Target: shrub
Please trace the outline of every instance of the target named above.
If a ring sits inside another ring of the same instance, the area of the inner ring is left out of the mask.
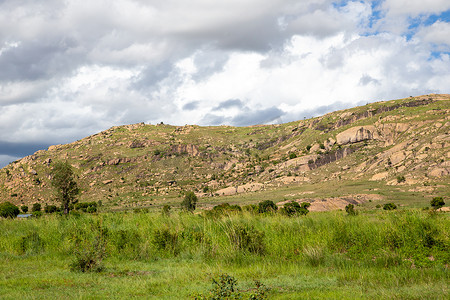
[[[43,247],[43,242],[38,233],[36,232],[31,232],[26,235],[21,237],[18,242],[17,248],[20,255],[28,253],[37,253],[41,251]]]
[[[227,274],[222,274],[212,278],[213,288],[209,292],[209,294],[205,295],[201,293],[194,294],[192,298],[196,300],[204,300],[209,299],[213,300],[226,299],[239,299],[262,300],[267,299],[267,292],[270,290],[263,284],[259,280],[254,280],[255,288],[251,289],[249,294],[243,293],[237,288],[237,281],[234,277]]]
[[[243,210],[251,213],[254,214],[258,213],[258,206],[254,204],[250,204],[248,205],[244,205],[242,208]]]
[[[345,211],[346,211],[348,215],[356,215],[357,213],[354,208],[354,205],[353,204],[349,204],[345,207]]]
[[[397,182],[400,183],[407,181],[406,180],[405,176],[401,175],[397,176]]]
[[[41,211],[36,211],[32,213],[33,217],[38,218],[42,216],[43,214],[43,212]]]
[[[307,206],[305,206],[305,204],[300,205],[298,202],[294,201],[291,202],[287,203],[286,203],[282,209],[280,210],[282,214],[289,216],[301,215],[305,215],[308,213],[308,209],[309,205]]]
[[[94,201],[92,202],[83,202],[77,203],[74,205],[74,209],[76,210],[80,210],[84,212],[91,213],[97,212],[97,209],[98,203]]]
[[[34,203],[32,207],[32,212],[36,212],[41,211],[41,204],[39,203]]]
[[[209,212],[210,215],[220,215],[228,213],[237,213],[242,211],[242,208],[238,205],[231,205],[228,203],[222,203],[222,204],[214,206],[212,210],[210,211]]]
[[[190,191],[186,193],[184,199],[181,204],[182,209],[187,211],[192,212],[195,210],[198,199],[194,192]]]
[[[388,203],[384,205],[383,208],[385,210],[393,210],[397,209],[397,206],[393,203]]]
[[[296,153],[290,153],[289,156],[290,159],[293,159],[297,157]]]
[[[237,282],[237,280],[233,277],[227,274],[222,274],[217,277],[212,279],[214,287],[213,288],[211,292],[212,292],[212,299],[238,299],[239,297],[239,293],[236,286]]]
[[[58,211],[58,208],[54,205],[46,205],[44,208],[45,213],[53,213]]]
[[[264,200],[266,201],[263,201],[258,204],[258,212],[261,213],[269,213],[276,212],[278,208],[276,204],[273,201],[269,200]]]
[[[431,207],[436,210],[444,206],[445,204],[444,199],[443,201],[443,197],[434,197],[430,202]]]
[[[152,244],[159,250],[162,251],[168,251],[173,254],[176,255],[178,252],[178,236],[177,232],[172,232],[167,228],[161,228],[163,229],[158,229],[153,232]]]
[[[104,267],[102,263],[103,259],[106,255],[106,247],[108,232],[107,228],[101,226],[101,221],[91,225],[89,232],[94,234],[91,240],[87,237],[83,237],[76,235],[74,239],[75,241],[75,247],[74,255],[75,253],[75,258],[69,266],[72,271],[90,272],[98,272],[103,271]]]
[[[20,212],[19,208],[13,204],[9,202],[3,202],[5,203],[0,203],[0,217],[7,218],[15,218]]]
[[[28,206],[27,205],[23,205],[22,204],[21,209],[23,213],[27,213],[28,211]]]
[[[265,251],[264,236],[265,236],[264,232],[260,231],[256,229],[252,226],[238,225],[234,225],[230,227],[228,234],[230,241],[238,250],[252,252],[250,253],[263,254]]]

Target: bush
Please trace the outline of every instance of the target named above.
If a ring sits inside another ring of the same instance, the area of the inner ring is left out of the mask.
[[[393,210],[397,209],[397,206],[393,203],[388,203],[384,205],[383,208],[385,210]]]
[[[353,204],[349,204],[345,207],[345,211],[346,211],[348,215],[356,215],[357,213],[354,208],[354,205]]]
[[[13,204],[9,202],[5,202],[0,204],[0,217],[7,218],[15,218],[20,212],[19,208]]]
[[[36,211],[32,213],[32,216],[36,218],[38,218],[42,216],[43,214],[43,212],[41,211]]]
[[[242,211],[242,208],[238,205],[231,205],[228,203],[222,203],[222,204],[214,206],[212,210],[208,211],[207,210],[207,215],[210,216],[217,216],[225,214],[236,213],[238,213]]]
[[[74,209],[76,210],[80,210],[84,212],[91,213],[97,212],[97,209],[98,203],[94,201],[92,202],[83,202],[77,203],[74,205]]]
[[[75,258],[69,266],[72,271],[91,272],[101,272],[104,268],[102,263],[103,259],[106,255],[106,248],[108,232],[107,228],[102,226],[100,221],[96,223],[92,224],[88,231],[88,234],[93,234],[92,238],[76,235],[74,238],[75,244],[74,250]]]
[[[187,211],[192,212],[195,210],[198,199],[194,192],[190,191],[186,193],[184,199],[181,204],[182,209]]]
[[[258,204],[258,212],[261,213],[271,213],[276,212],[278,208],[276,204],[272,201],[270,200],[266,200],[261,202]]]
[[[254,204],[250,204],[248,205],[244,205],[242,208],[243,210],[251,213],[254,214],[258,213],[258,206]]]
[[[153,236],[152,243],[158,250],[163,251],[167,251],[175,255],[178,253],[178,233],[176,232],[172,232],[167,228],[161,228],[163,229],[158,229],[153,232]]]
[[[56,205],[46,205],[44,208],[45,213],[53,213],[58,211],[58,207],[57,209]]]
[[[28,211],[28,206],[27,205],[23,205],[22,204],[21,209],[23,213],[27,213]]]
[[[236,286],[237,282],[237,280],[233,277],[229,275],[225,274],[222,274],[217,277],[212,279],[214,287],[211,292],[213,293],[212,299],[238,299],[239,297],[239,293]]]
[[[40,252],[43,248],[43,242],[38,233],[36,232],[31,232],[26,235],[21,237],[18,242],[17,249],[18,247],[18,253],[21,255],[28,253],[28,254]]]
[[[252,226],[238,225],[233,225],[230,229],[228,235],[230,241],[237,249],[242,251],[246,251],[257,254],[263,254],[265,251],[264,236],[265,236],[264,232],[260,231],[256,229]]]
[[[39,203],[34,203],[32,207],[32,212],[36,212],[41,211],[41,204]]]
[[[297,157],[296,153],[290,153],[289,156],[290,159],[293,159]]]
[[[407,181],[406,180],[405,176],[401,175],[397,176],[397,182],[400,183]]]
[[[243,299],[260,300],[267,299],[267,292],[270,290],[263,284],[259,280],[254,280],[255,288],[249,290],[253,291],[246,295],[245,292],[243,294],[237,287],[237,281],[234,277],[227,274],[222,274],[212,278],[213,288],[210,290],[208,295],[201,294],[194,294],[192,298],[198,300],[202,299],[203,300],[209,299],[213,300],[226,299]]]
[[[292,201],[293,202],[286,203],[282,209],[280,210],[282,214],[283,214],[290,217],[292,216],[299,215],[305,215],[309,212],[308,209],[309,205],[306,205],[306,202],[302,203],[302,205],[301,206],[298,202]]]
[[[434,197],[430,202],[431,207],[436,210],[444,206],[445,204],[444,199],[443,201],[443,197]]]

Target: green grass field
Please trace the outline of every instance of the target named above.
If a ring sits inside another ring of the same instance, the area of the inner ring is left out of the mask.
[[[305,216],[291,218],[279,215],[253,215],[247,212],[214,218],[198,215],[174,213],[169,217],[156,213],[101,213],[97,215],[64,216],[50,215],[28,220],[0,220],[0,299],[138,298],[163,299],[194,299],[195,295],[212,298],[212,279],[224,273],[236,279],[241,299],[253,299],[257,293],[254,281],[259,280],[268,290],[262,299],[393,299],[448,299],[449,295],[450,229],[450,214],[406,208],[396,211],[365,211],[356,216],[347,216],[345,212],[312,212]],[[91,271],[81,272],[82,267],[90,264]]]

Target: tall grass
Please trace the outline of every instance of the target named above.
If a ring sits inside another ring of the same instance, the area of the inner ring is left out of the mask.
[[[339,212],[317,213],[304,217],[290,218],[277,215],[257,216],[245,213],[230,215],[219,218],[210,218],[189,214],[180,214],[169,217],[145,213],[135,214],[117,213],[94,215],[83,215],[79,217],[47,216],[43,218],[23,221],[0,220],[0,253],[12,255],[25,255],[52,254],[69,255],[84,242],[96,239],[98,230],[103,230],[106,241],[106,250],[108,257],[137,260],[150,260],[175,257],[196,257],[200,259],[226,259],[238,255],[261,257],[267,260],[291,260],[302,262],[336,264],[338,259],[346,261],[355,259],[369,265],[380,265],[412,264],[416,266],[445,265],[450,262],[449,216],[445,214],[431,214],[420,211],[403,211],[399,212],[386,212],[376,215],[346,216]]]
[[[53,215],[31,220],[0,220],[0,263],[23,258],[41,259],[46,257],[70,263],[80,253],[94,253],[99,244],[99,235],[104,239],[104,261],[107,269],[116,264],[153,263],[173,265],[186,263],[199,265],[206,273],[219,271],[226,266],[231,266],[241,276],[250,280],[260,277],[272,278],[266,284],[278,286],[272,293],[290,293],[295,287],[287,288],[290,279],[283,283],[275,274],[298,274],[304,270],[314,269],[326,279],[330,272],[334,274],[333,284],[342,285],[352,284],[356,288],[366,288],[382,284],[384,288],[404,286],[411,283],[427,285],[448,280],[448,265],[450,261],[450,240],[449,235],[450,219],[448,214],[432,214],[423,211],[405,210],[348,216],[341,212],[311,213],[307,216],[291,218],[279,215],[253,215],[249,213],[239,213],[213,218],[190,214],[173,214],[169,217],[150,213],[110,213],[69,217]],[[382,291],[372,297],[385,296]],[[178,277],[186,277],[174,271]]]

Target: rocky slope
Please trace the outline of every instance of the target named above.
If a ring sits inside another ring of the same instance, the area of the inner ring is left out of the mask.
[[[384,102],[380,102],[327,114],[321,117],[278,125],[241,127],[219,126],[214,127],[155,125],[138,124],[115,127],[67,145],[56,145],[12,163],[0,170],[0,199],[18,204],[53,203],[53,192],[50,183],[50,171],[54,162],[60,160],[69,161],[75,169],[81,190],[80,201],[101,201],[108,207],[139,207],[177,201],[185,190],[194,190],[204,199],[215,199],[229,195],[271,191],[279,189],[302,189],[303,193],[318,193],[313,186],[324,185],[351,186],[354,181],[380,189],[391,186],[401,186],[405,191],[448,196],[450,167],[450,95],[428,95]]]

